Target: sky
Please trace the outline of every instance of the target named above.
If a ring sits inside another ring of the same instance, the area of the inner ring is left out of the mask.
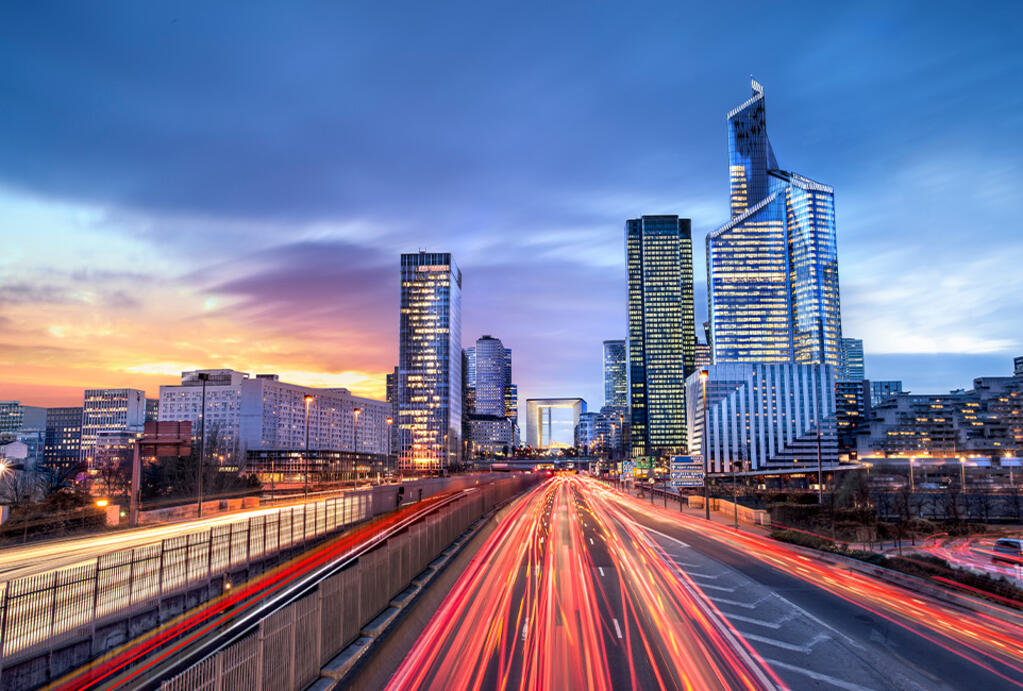
[[[751,73],[765,86],[768,129],[780,165],[835,187],[844,336],[863,338],[868,378],[902,380],[921,394],[969,386],[975,376],[1007,374],[1023,347],[1023,136],[1023,51],[1017,36],[1023,5],[1016,3],[769,3],[369,2],[220,3],[167,1],[158,3],[5,3],[0,14],[0,396],[38,405],[81,404],[82,388],[134,386],[153,396],[188,368],[228,367],[302,384],[341,386],[382,399],[385,375],[397,361],[399,253],[421,249],[452,252],[463,273],[463,345],[490,333],[512,348],[520,398],[583,396],[594,409],[602,403],[601,341],[625,337],[624,221],[645,214],[676,214],[693,219],[698,324],[706,315],[704,235],[728,220],[726,112],[749,97]]]

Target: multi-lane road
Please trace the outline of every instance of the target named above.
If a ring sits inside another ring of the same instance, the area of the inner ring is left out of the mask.
[[[580,475],[560,475],[524,496],[483,545],[390,681],[390,689],[739,688],[820,688],[857,689],[1016,688],[1023,685],[1023,617],[979,602],[967,608],[878,580],[837,560],[826,560],[763,537],[653,506]]]

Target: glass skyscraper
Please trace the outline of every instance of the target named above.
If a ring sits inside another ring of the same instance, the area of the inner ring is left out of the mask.
[[[841,358],[840,379],[845,381],[856,382],[862,382],[865,378],[864,356],[863,349],[863,341],[860,339],[842,338],[841,341]]]
[[[399,464],[404,469],[415,471],[432,471],[442,469],[460,459],[462,418],[461,273],[448,253],[418,253],[401,255],[401,304],[399,346],[398,406],[399,410]]]
[[[608,340],[603,342],[604,406],[628,407],[629,401],[626,340]]]
[[[689,219],[666,215],[645,217],[626,221],[626,244],[628,283],[628,325],[632,452],[634,456],[663,456],[686,452],[685,378],[694,368],[695,331],[693,292],[691,223]]]
[[[488,335],[484,335],[476,341],[475,352],[475,413],[482,415],[504,416],[506,412],[505,405],[505,386],[511,382],[506,380],[507,370],[504,347],[501,341]]]
[[[707,236],[708,303],[711,325],[711,342],[714,364],[790,362],[841,365],[841,323],[833,188],[779,167],[767,134],[763,86],[753,80],[753,96],[728,114],[729,162],[731,220]]]

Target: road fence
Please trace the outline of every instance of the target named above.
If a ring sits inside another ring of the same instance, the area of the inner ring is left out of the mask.
[[[410,584],[413,578],[418,574],[475,521],[500,502],[516,494],[529,484],[530,479],[519,476],[487,485],[428,516],[359,558],[347,568],[322,580],[313,592],[263,618],[252,634],[204,659],[178,675],[162,683],[160,691],[286,691],[305,688],[319,678],[321,668],[358,637],[361,630],[389,606],[390,601]]]

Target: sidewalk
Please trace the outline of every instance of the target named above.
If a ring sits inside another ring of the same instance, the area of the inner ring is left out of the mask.
[[[694,519],[706,520],[704,508],[689,507],[685,496],[681,497],[670,493],[666,494],[656,493],[652,495],[649,489],[631,488],[622,491],[646,503],[650,503],[663,508],[679,510],[681,514]],[[739,530],[763,536],[769,536],[772,530],[770,527],[746,521],[740,516],[738,522]],[[731,527],[735,525],[735,518],[732,511],[719,511],[711,510],[710,515],[711,522],[721,525]]]

